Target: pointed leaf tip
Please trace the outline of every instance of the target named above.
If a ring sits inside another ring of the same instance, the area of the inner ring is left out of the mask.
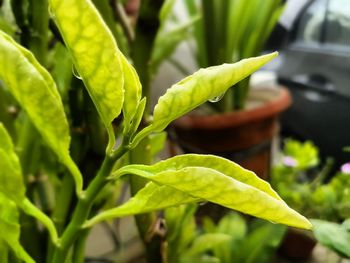
[[[228,89],[254,72],[277,56],[279,52],[273,52],[273,53],[257,57],[244,59],[236,63],[230,64],[224,64],[201,69],[177,83],[167,90],[165,94],[159,98],[158,102],[154,109],[154,118],[152,126],[152,130],[158,132],[163,130],[170,122],[187,113],[202,104],[211,99],[219,96],[225,93]]]

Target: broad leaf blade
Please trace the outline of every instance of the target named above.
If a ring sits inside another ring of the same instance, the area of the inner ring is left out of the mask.
[[[9,199],[7,197],[0,193],[0,240],[1,240],[7,243],[9,247],[11,247],[17,256],[19,258],[28,263],[34,263],[34,261],[25,251],[19,242],[20,235],[19,214],[17,210],[16,204]]]
[[[13,144],[9,135],[3,125],[0,123],[0,177],[0,192],[4,194],[9,198],[17,203],[19,203],[24,199],[25,195],[25,187],[23,182],[21,169],[19,159],[15,153]]]
[[[108,150],[111,150],[115,142],[113,129],[111,123],[121,112],[123,105],[123,67],[121,63],[120,52],[114,39],[112,34],[104,22],[97,10],[89,0],[49,0],[51,11],[56,23],[72,56],[75,66],[87,89],[106,127],[109,134],[109,140]]]
[[[201,167],[210,168],[220,172],[237,180],[245,184],[249,185],[262,191],[274,198],[278,200],[282,200],[278,195],[271,187],[267,182],[261,179],[256,175],[252,172],[231,161],[224,158],[212,155],[187,154],[185,155],[179,155],[157,163],[151,166],[141,165],[134,165],[131,167],[137,167],[138,169],[142,169],[146,172],[154,173],[158,173],[162,171],[171,170],[179,170],[188,167]]]
[[[314,219],[312,222],[314,226],[314,233],[317,240],[323,245],[335,251],[344,257],[350,258],[350,231],[343,226],[335,223],[319,220]]]
[[[0,31],[0,78],[21,106],[27,113],[34,125],[45,141],[72,173],[75,179],[78,192],[82,187],[82,182],[80,172],[72,160],[69,154],[70,137],[68,124],[61,99],[54,82],[50,75],[36,60],[34,56],[30,52],[19,45],[11,38]]]
[[[267,55],[241,60],[240,62],[233,64],[227,64],[201,69],[192,75],[182,80],[173,86],[159,99],[157,104],[154,109],[154,120],[152,126],[152,130],[157,132],[161,131],[172,121],[192,110],[203,103],[226,92],[228,89],[241,80],[245,78],[277,56],[277,52]]]
[[[173,206],[187,203],[199,201],[199,199],[191,196],[183,192],[167,186],[160,186],[154,183],[150,182],[143,188],[132,198],[122,205],[113,209],[107,210],[103,212],[96,216],[85,225],[90,226],[104,220],[131,215],[139,214],[162,209]]]
[[[168,170],[162,171],[154,170],[152,166],[130,165],[124,167],[119,170],[119,176],[123,174],[135,174],[141,176],[161,185],[165,185],[186,193],[194,197],[216,203],[226,207],[259,217],[271,221],[301,228],[309,229],[313,226],[307,219],[289,207],[281,200],[251,185],[243,183],[218,171],[211,168],[191,166],[177,169],[172,167]]]
[[[230,235],[222,233],[208,233],[206,234],[200,235],[200,236],[196,238],[191,247],[186,253],[185,256],[191,256],[202,253],[213,248],[214,247],[231,242],[232,238]]]

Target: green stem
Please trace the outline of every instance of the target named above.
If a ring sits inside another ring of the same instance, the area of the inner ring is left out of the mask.
[[[52,219],[56,227],[58,234],[61,234],[63,230],[66,223],[67,216],[70,208],[74,191],[74,182],[72,177],[70,174],[66,173],[63,178],[59,193],[58,193],[56,205],[52,215]],[[48,263],[51,258],[53,253],[54,247],[52,242],[48,242],[48,249],[46,261],[47,261]]]
[[[29,45],[30,50],[32,51],[38,60],[42,65],[46,64],[48,45],[48,29],[49,19],[48,8],[48,4],[47,0],[30,0],[29,8],[29,12],[30,16],[29,18],[31,27],[31,37]]]
[[[116,1],[114,5],[114,8],[115,14],[121,25],[121,27],[124,33],[129,45],[133,42],[135,35],[134,37],[134,32],[128,18],[122,5],[122,4],[117,1]]]
[[[36,188],[41,207],[44,213],[49,214],[51,214],[53,209],[55,205],[55,194],[53,190],[53,186],[50,181],[49,179],[49,175],[45,173],[41,172],[39,172],[36,178],[36,180],[37,188]],[[40,163],[40,160],[38,160],[38,163]]]
[[[20,42],[23,46],[28,47],[28,44],[30,35],[30,31],[27,22],[26,22],[25,5],[27,1],[25,0],[12,0],[11,3],[11,8],[13,12],[16,22],[20,30]]]
[[[151,77],[150,63],[154,44],[157,33],[160,26],[159,16],[159,12],[163,4],[164,0],[142,0],[141,3],[140,10],[135,32],[135,38],[133,42],[131,53],[132,58],[136,69],[143,87],[142,91],[143,93],[143,97],[147,97],[147,103],[145,111],[145,118],[150,111],[149,107],[151,91],[150,88]]]
[[[65,174],[63,178],[62,184],[60,188],[60,191],[57,197],[57,200],[55,209],[52,216],[52,220],[53,220],[56,226],[58,233],[61,233],[65,224],[65,220],[67,216],[73,195],[74,191],[74,183],[73,179],[70,174]]]
[[[74,247],[73,256],[72,262],[77,263],[82,263],[84,262],[85,250],[86,242],[90,229],[84,229],[75,243]]]
[[[192,73],[183,65],[178,61],[175,59],[170,57],[168,60],[170,64],[172,64],[179,72],[185,76],[191,75]]]
[[[5,247],[1,247],[0,250],[0,262],[9,262],[8,259],[8,252],[9,252],[7,248]]]
[[[125,147],[121,146],[112,156],[106,156],[100,169],[95,178],[92,180],[84,194],[80,196],[76,207],[73,213],[71,221],[64,232],[60,240],[60,246],[54,249],[52,263],[60,263],[65,262],[66,257],[69,249],[78,237],[82,230],[82,227],[86,219],[88,218],[93,202],[98,194],[101,190],[108,182],[107,178],[111,172],[115,163],[117,159],[124,155],[127,150]]]
[[[157,218],[156,213],[144,213],[146,214],[135,215],[135,219],[139,234],[146,248],[146,252],[147,262],[154,263],[158,262],[162,262],[161,247],[161,242],[158,236],[150,235],[150,230]],[[152,156],[150,150],[151,149],[150,144],[149,136],[147,136],[138,144],[136,148],[130,151],[130,163],[145,164],[151,164],[152,160]],[[131,195],[134,196],[138,191],[144,187],[147,182],[147,180],[139,176],[134,175],[130,175],[130,185]]]

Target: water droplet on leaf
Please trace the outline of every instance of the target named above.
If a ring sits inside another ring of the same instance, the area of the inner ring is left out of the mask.
[[[218,96],[212,97],[214,98],[209,99],[209,102],[214,103],[218,102],[224,97],[225,93],[223,93]]]
[[[77,70],[74,66],[73,64],[72,68],[72,72],[74,76],[78,79],[82,79],[82,78],[79,74]]]

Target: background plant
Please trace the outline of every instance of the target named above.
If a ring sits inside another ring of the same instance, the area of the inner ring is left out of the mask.
[[[272,178],[272,184],[285,201],[295,209],[305,214],[309,217],[327,220],[335,222],[340,222],[349,217],[350,213],[349,200],[349,188],[350,180],[348,174],[340,171],[330,175],[333,161],[329,160],[323,165],[322,169],[318,168],[320,162],[318,150],[311,141],[303,143],[290,139],[286,140],[281,160],[273,169]]]
[[[249,220],[238,213],[229,212],[216,223],[209,217],[195,218],[196,205],[191,204],[178,207],[170,208],[166,210],[165,217],[172,235],[168,237],[169,253],[169,262],[266,262],[270,262],[285,233],[286,227],[259,220]],[[196,219],[201,221],[200,228],[196,226]],[[178,220],[180,214],[183,220]]]
[[[13,254],[27,262],[65,262],[68,258],[74,262],[83,262],[86,237],[94,224],[105,220],[163,209],[168,207],[205,200],[270,220],[304,228],[312,227],[308,221],[285,204],[266,182],[262,181],[252,173],[229,161],[215,156],[183,155],[151,165],[137,163],[129,165],[125,158],[152,133],[162,132],[170,122],[208,100],[217,96],[276,56],[272,54],[239,62],[200,70],[171,87],[159,100],[153,112],[152,121],[145,126],[140,124],[145,110],[146,100],[142,95],[141,85],[136,71],[117,46],[113,35],[92,3],[85,0],[68,0],[62,1],[50,0],[49,9],[56,26],[52,31],[64,40],[64,46],[60,44],[52,54],[68,58],[63,62],[70,66],[68,55],[72,60],[76,78],[72,79],[72,89],[64,85],[70,81],[67,66],[54,66],[53,75],[62,76],[59,82],[62,86],[57,88],[54,80],[50,74],[36,59],[47,46],[51,33],[42,29],[47,38],[31,31],[33,50],[37,50],[35,56],[6,33],[0,32],[0,73],[2,98],[5,98],[3,123],[0,127],[1,186],[0,204],[1,257],[4,262],[12,261]],[[131,174],[150,181],[128,201],[117,207],[99,211],[112,192],[116,181]],[[23,6],[15,6],[20,15],[33,9],[20,10]],[[21,28],[24,31],[29,22],[25,20]],[[48,26],[48,16],[43,16],[44,24]],[[38,227],[38,221],[46,227]]]
[[[244,58],[260,55],[267,40],[283,11],[284,7],[283,1],[279,0],[270,0],[266,1],[256,0],[251,1],[237,0],[202,0],[198,6],[197,1],[192,0],[190,1],[184,1],[189,15],[193,19],[200,14],[200,19],[195,23],[193,32],[195,47],[193,54],[196,61],[199,67],[206,67],[219,64],[236,62]],[[217,100],[222,99],[217,103],[208,105],[216,111],[225,112],[244,108],[249,88],[249,76],[246,79],[236,84],[234,89],[228,90],[225,95],[221,94]]]

